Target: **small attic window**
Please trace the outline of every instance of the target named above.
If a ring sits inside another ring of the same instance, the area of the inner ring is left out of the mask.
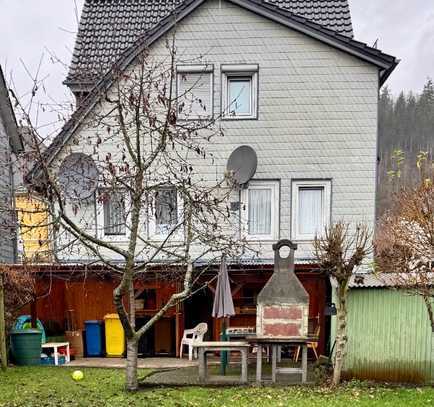
[[[256,119],[258,115],[258,65],[222,65],[222,114],[225,119]]]

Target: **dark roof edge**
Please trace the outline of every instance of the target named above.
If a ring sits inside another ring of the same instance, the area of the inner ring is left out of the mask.
[[[0,102],[2,98],[7,103],[0,103],[0,115],[3,117],[4,123],[12,152],[16,154],[24,151],[24,146],[22,138],[19,132],[15,114],[13,109],[5,79],[2,69],[0,65]]]
[[[264,3],[260,0],[227,0],[239,6],[261,15],[285,26],[307,35],[331,46],[375,65],[382,70],[380,77],[380,86],[381,86],[399,62],[395,57],[384,53],[377,49],[370,47],[366,44],[353,39],[323,26],[308,19],[277,7],[268,3]]]
[[[320,41],[375,65],[380,69],[380,87],[399,62],[396,58],[343,35],[337,33],[307,19],[258,0],[226,0],[232,3],[285,26],[305,34]],[[98,101],[101,92],[107,90],[113,82],[115,77],[114,72],[123,70],[132,63],[137,56],[181,21],[206,0],[187,0],[176,8],[156,25],[150,29],[129,48],[123,52],[111,69],[96,84],[88,95],[47,149],[46,154],[47,164],[49,165],[71,133],[79,126],[81,119],[85,117]],[[28,183],[40,176],[41,166],[37,164],[25,178]]]

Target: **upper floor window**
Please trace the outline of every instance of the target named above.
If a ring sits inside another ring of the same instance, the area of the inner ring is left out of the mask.
[[[330,221],[331,193],[331,182],[327,180],[325,181],[305,181],[301,180],[292,182],[292,235],[294,240],[313,240],[317,234],[321,234],[325,227],[329,225]]]
[[[104,234],[111,236],[122,236],[126,235],[126,219],[125,200],[122,194],[118,192],[108,194],[105,200],[103,209],[104,213]]]
[[[178,117],[184,120],[193,119],[193,120],[210,118],[213,114],[213,65],[182,65],[177,67],[177,91],[178,113]]]
[[[258,65],[222,65],[222,114],[225,119],[253,119],[257,118],[258,96]]]
[[[172,227],[176,226],[178,222],[178,205],[177,192],[175,187],[168,186],[159,188],[155,195],[155,223],[156,227],[155,234],[161,234],[168,233]]]
[[[250,181],[248,188],[242,191],[243,210],[246,211],[243,217],[246,231],[249,238],[255,240],[273,240],[278,238],[279,206],[279,185],[278,181]]]

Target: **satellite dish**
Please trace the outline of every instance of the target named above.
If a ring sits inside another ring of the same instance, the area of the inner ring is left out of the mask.
[[[98,185],[98,170],[94,161],[90,156],[82,153],[72,153],[64,159],[59,169],[58,176],[59,183],[65,195],[69,198],[75,200],[81,200],[89,198],[95,191]]]
[[[254,175],[256,171],[257,167],[257,156],[255,150],[249,146],[244,145],[237,148],[232,152],[228,160],[227,166],[227,170],[232,172],[235,180],[238,184],[242,185],[247,183]]]

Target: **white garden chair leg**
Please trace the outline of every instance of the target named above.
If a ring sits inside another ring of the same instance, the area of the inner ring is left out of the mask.
[[[192,361],[193,357],[192,359],[193,355],[193,348],[190,344],[189,347],[189,351],[188,349],[189,355],[189,361]]]

